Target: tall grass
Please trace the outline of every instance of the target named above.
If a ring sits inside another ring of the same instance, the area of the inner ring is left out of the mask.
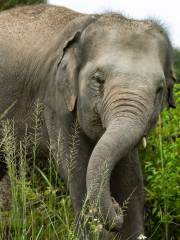
[[[3,121],[1,129],[2,141],[1,147],[3,151],[6,162],[11,185],[11,211],[7,212],[0,212],[1,221],[0,222],[0,239],[4,240],[17,239],[27,240],[32,239],[32,240],[61,239],[74,240],[79,239],[79,235],[87,234],[85,225],[88,223],[90,230],[92,239],[97,240],[101,230],[98,223],[90,214],[85,214],[89,211],[85,201],[84,207],[80,218],[77,219],[74,215],[70,198],[65,189],[64,183],[60,179],[57,173],[57,162],[54,158],[59,157],[59,152],[58,155],[54,156],[51,145],[49,148],[49,157],[48,162],[44,167],[42,162],[38,158],[38,148],[41,137],[39,129],[41,128],[40,116],[42,108],[38,103],[33,118],[33,126],[30,134],[26,129],[23,139],[18,139],[15,134],[14,123],[12,120]],[[67,155],[66,163],[69,170],[69,176],[71,176],[71,171],[73,171],[74,161],[77,154],[79,141],[78,136],[78,126],[75,122],[72,138],[69,149],[69,159]],[[61,134],[58,141],[59,147],[59,151],[63,151],[63,143]],[[78,221],[83,224],[77,232]],[[81,217],[86,215],[86,220]]]

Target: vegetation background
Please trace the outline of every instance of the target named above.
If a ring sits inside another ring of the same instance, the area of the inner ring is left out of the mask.
[[[3,146],[10,176],[12,191],[12,210],[5,213],[0,213],[0,240],[8,239],[23,240],[52,240],[57,239],[78,240],[74,228],[74,218],[71,201],[66,191],[63,183],[58,176],[53,163],[51,154],[50,153],[48,166],[38,162],[36,155],[38,147],[38,134],[40,107],[38,105],[34,117],[34,136],[25,136],[24,141],[17,143],[13,131],[13,122],[8,122],[4,123],[1,130],[3,134]],[[180,193],[179,179],[180,171],[179,163],[180,149],[180,55],[180,49],[174,49],[175,68],[177,79],[175,91],[177,106],[176,110],[167,110],[163,112],[156,129],[153,131],[148,140],[148,144],[146,149],[141,148],[140,155],[144,172],[145,190],[146,204],[145,202],[146,232],[148,239],[157,240],[176,240],[180,239],[180,226],[178,220],[180,220],[180,203],[179,199]],[[45,2],[42,0],[0,0],[0,10],[4,10],[18,5],[40,3]],[[98,221],[91,219],[91,230],[94,235],[94,239],[98,239]],[[15,171],[15,163],[17,156],[17,148],[20,160],[19,167],[19,172],[18,176]],[[32,154],[33,157],[29,159],[27,152],[27,147],[31,144]],[[72,149],[74,140],[75,142],[76,137],[72,136]]]
[[[28,5],[38,3],[45,3],[45,0],[0,0],[0,10],[3,10],[11,8],[18,5]]]

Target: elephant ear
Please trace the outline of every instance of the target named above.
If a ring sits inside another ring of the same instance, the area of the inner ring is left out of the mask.
[[[175,73],[174,68],[171,68],[167,78],[167,98],[168,106],[172,108],[176,108],[176,105],[173,94],[173,88],[176,81],[176,77]]]
[[[90,24],[95,21],[96,17],[93,15],[89,15],[91,16],[87,16],[79,17],[69,23],[63,31],[61,35],[59,59],[57,63],[57,67],[56,82],[58,90],[64,97],[67,107],[69,111],[73,111],[75,107],[77,96],[77,82],[80,62],[79,49],[79,41],[81,34],[86,27]]]

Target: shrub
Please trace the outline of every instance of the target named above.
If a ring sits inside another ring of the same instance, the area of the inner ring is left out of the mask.
[[[144,171],[145,184],[146,206],[145,210],[147,235],[153,239],[158,240],[156,239],[173,240],[178,239],[178,235],[179,227],[178,220],[180,212],[180,203],[178,197],[180,194],[180,186],[178,185],[180,173],[179,161],[180,149],[180,114],[179,116],[180,108],[180,86],[177,84],[176,90],[177,108],[172,110],[168,110],[162,113],[161,117],[157,126],[153,133],[149,136],[147,149],[146,149],[141,152],[141,158],[143,163]]]

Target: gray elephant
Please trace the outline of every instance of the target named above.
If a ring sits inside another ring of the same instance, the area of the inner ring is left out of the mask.
[[[47,148],[47,141],[50,141],[56,152],[59,133],[63,135],[65,152],[65,156],[69,147],[72,125],[77,121],[80,127],[79,140],[79,152],[68,177],[68,170],[62,158],[58,164],[60,174],[68,184],[70,194],[75,211],[78,215],[81,210],[86,196],[90,209],[98,201],[100,214],[98,217],[108,231],[118,233],[121,239],[136,239],[139,235],[144,233],[143,198],[143,181],[141,169],[138,157],[138,144],[149,132],[155,124],[161,111],[165,107],[175,107],[173,96],[173,87],[175,80],[172,69],[172,47],[166,31],[157,23],[150,20],[140,21],[126,18],[118,13],[108,13],[97,15],[85,15],[65,8],[45,5],[37,5],[29,7],[21,7],[6,11],[0,13],[0,108],[1,112],[12,106],[5,117],[14,119],[18,137],[23,135],[25,124],[31,125],[32,106],[39,98],[46,108],[42,114],[45,123],[42,128],[43,140],[40,147],[45,152]],[[128,200],[128,207],[124,215],[121,211],[121,206]]]

